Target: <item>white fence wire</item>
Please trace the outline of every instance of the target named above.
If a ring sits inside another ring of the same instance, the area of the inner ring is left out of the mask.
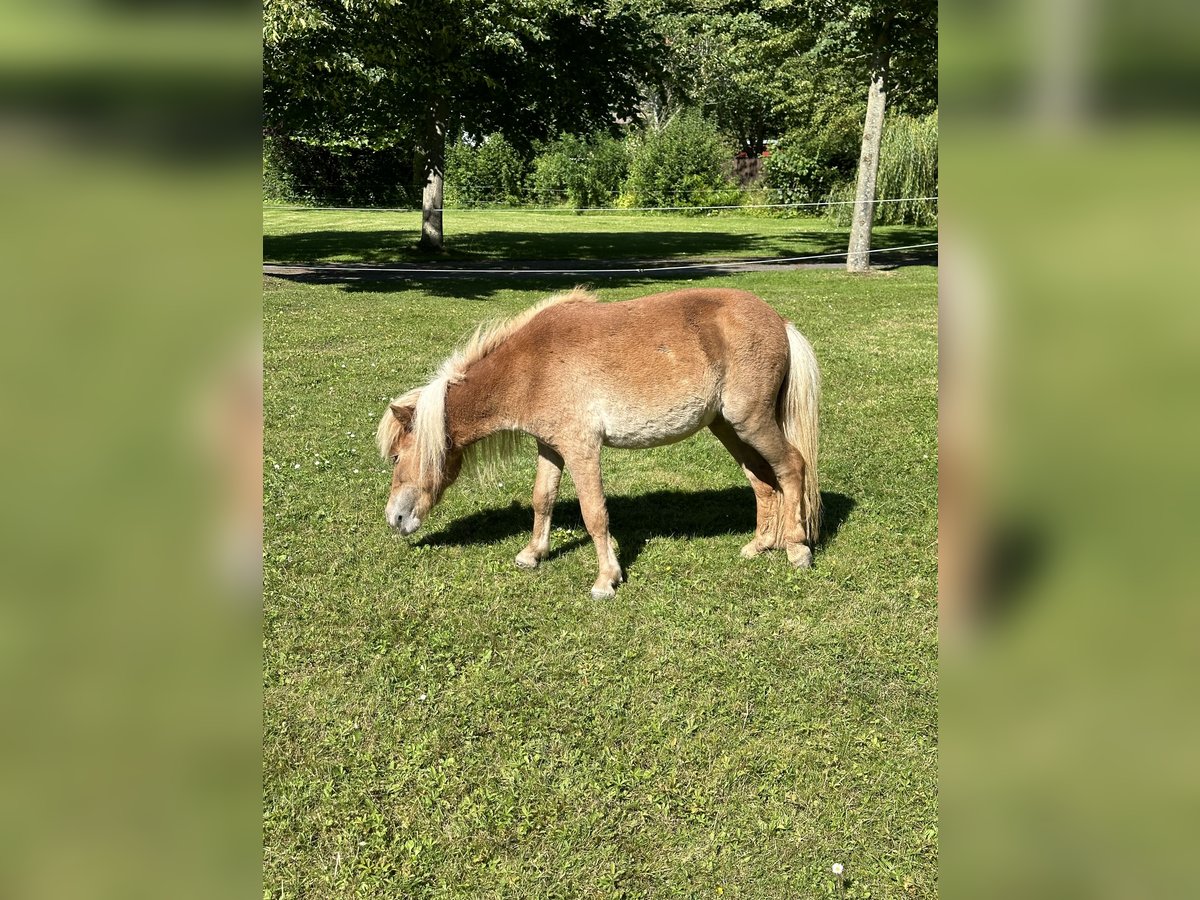
[[[852,200],[839,201],[800,202],[794,203],[666,206],[610,207],[530,206],[500,204],[445,207],[436,208],[430,211],[446,213],[485,209],[489,212],[548,213],[618,212],[653,212],[758,209],[814,208],[853,205],[858,201]],[[416,213],[422,211],[416,207],[358,207],[336,206],[264,205],[264,211],[322,211]],[[938,196],[922,197],[877,199],[869,202],[873,204],[937,201]]]

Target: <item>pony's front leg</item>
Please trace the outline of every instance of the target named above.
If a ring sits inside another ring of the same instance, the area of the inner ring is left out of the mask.
[[[596,600],[614,597],[616,585],[624,579],[613,546],[609,530],[609,523],[601,476],[599,452],[598,446],[594,451],[575,458],[568,458],[567,462],[579,499],[585,525],[595,545],[599,569],[598,576],[591,590],[591,596]]]
[[[563,459],[553,448],[539,442],[537,469],[532,500],[534,513],[533,533],[530,542],[516,557],[516,566],[523,568],[536,568],[549,554],[550,542],[551,518],[562,473]]]

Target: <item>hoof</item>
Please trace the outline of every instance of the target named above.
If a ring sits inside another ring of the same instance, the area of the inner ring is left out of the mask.
[[[812,552],[810,547],[805,544],[798,544],[787,547],[787,553],[788,559],[792,566],[799,568],[810,568],[812,564]]]
[[[515,558],[515,563],[518,568],[529,570],[535,569],[539,566],[540,560],[537,555],[527,548],[519,553]]]
[[[605,587],[600,585],[596,585],[590,590],[590,595],[593,600],[605,600],[613,598],[616,592],[614,587],[610,586]]]
[[[752,559],[760,555],[764,551],[758,545],[756,541],[752,540],[743,546],[740,551],[740,556],[745,559]]]

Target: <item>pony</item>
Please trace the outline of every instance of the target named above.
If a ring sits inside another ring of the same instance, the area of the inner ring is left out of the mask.
[[[709,427],[743,470],[757,501],[757,523],[753,538],[740,550],[747,559],[771,549],[784,549],[792,566],[810,567],[821,515],[817,471],[820,371],[812,347],[796,328],[756,295],[735,289],[685,289],[619,302],[602,302],[581,287],[549,298],[508,320],[480,328],[442,364],[432,381],[393,399],[378,425],[379,453],[394,466],[384,518],[401,535],[413,534],[460,473],[467,453],[513,446],[520,432],[533,436],[537,445],[532,538],[515,559],[516,566],[533,570],[549,555],[552,511],[564,465],[575,483],[585,526],[595,546],[599,572],[590,593],[594,599],[611,598],[624,578],[610,534],[600,463],[601,446],[638,450],[673,443]]]

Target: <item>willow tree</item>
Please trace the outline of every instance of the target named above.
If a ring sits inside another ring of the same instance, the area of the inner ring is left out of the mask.
[[[442,204],[446,141],[461,134],[482,135],[499,131],[520,145],[562,131],[591,131],[635,116],[638,84],[652,71],[659,46],[631,0],[584,2],[575,0],[306,0],[264,0],[264,118],[266,129],[321,146],[412,149],[423,192],[421,248],[435,250],[443,247]]]

